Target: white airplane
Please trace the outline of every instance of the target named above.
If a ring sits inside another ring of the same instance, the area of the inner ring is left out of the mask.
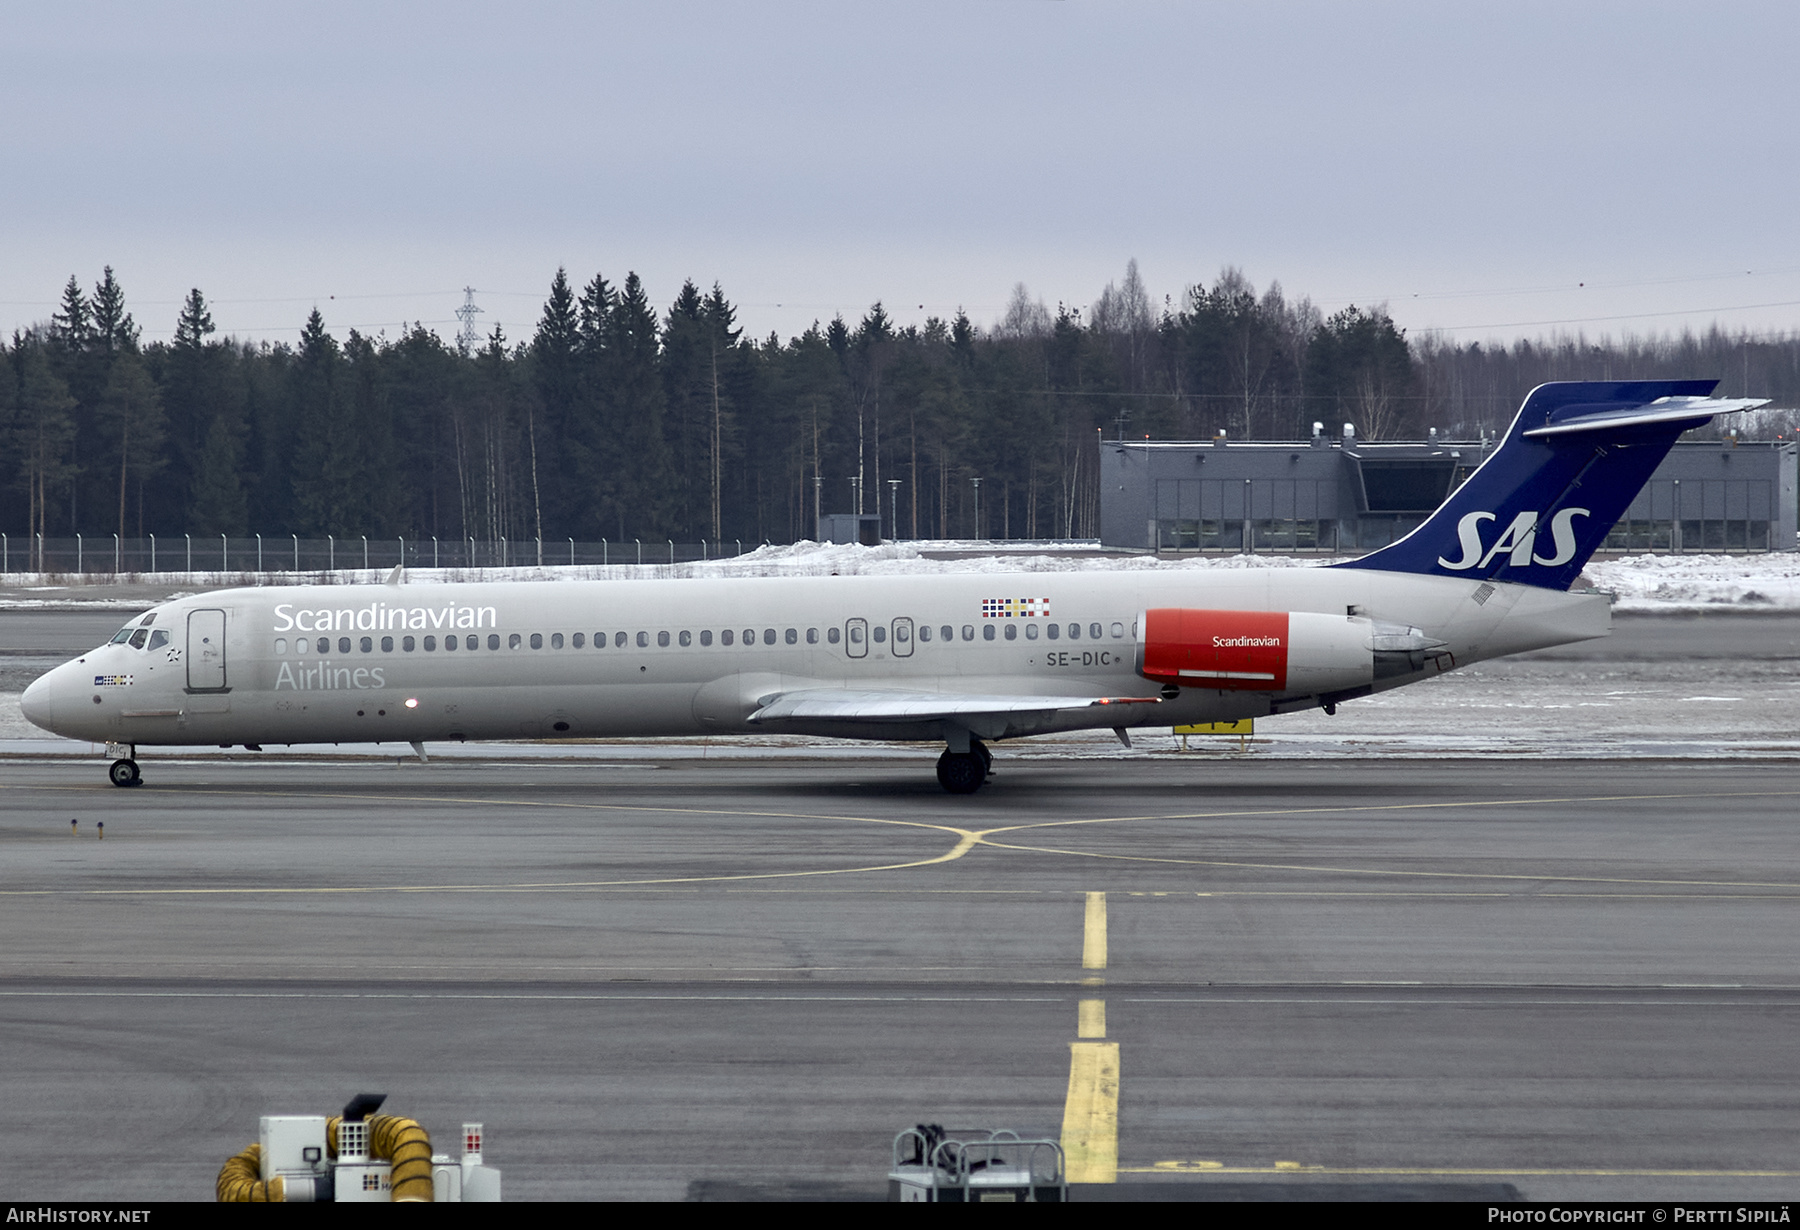
[[[138,746],[394,742],[423,748],[436,741],[790,733],[860,739],[943,741],[937,777],[953,793],[973,793],[991,773],[985,742],[1076,729],[1158,727],[1325,709],[1483,659],[1607,635],[1609,596],[1568,589],[1681,432],[1760,401],[1712,400],[1713,380],[1543,384],[1529,395],[1501,445],[1419,530],[1356,561],[1299,570],[1144,572],[408,585],[398,568],[384,585],[241,588],[167,602],[129,622],[110,642],[36,679],[21,698],[25,717],[53,733],[106,744],[115,786],[139,784]]]

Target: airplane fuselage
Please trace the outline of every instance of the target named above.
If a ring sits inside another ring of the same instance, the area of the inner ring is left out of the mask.
[[[64,736],[128,745],[283,744],[746,734],[758,730],[879,739],[940,739],[944,721],[769,715],[768,699],[817,692],[1118,698],[1138,702],[1018,712],[975,732],[989,739],[1061,730],[1171,725],[1264,716],[1381,691],[1482,659],[1606,634],[1610,616],[1606,596],[1402,573],[1298,567],[867,577],[759,578],[256,587],[172,600],[152,611],[146,636],[135,619],[118,639],[50,672],[25,694],[28,718]],[[1142,674],[1142,613],[1159,608],[1294,613],[1312,620],[1313,649],[1296,629],[1294,655],[1278,687],[1210,686],[1204,678],[1163,686]],[[1370,637],[1399,628],[1442,647],[1430,657],[1381,666]]]

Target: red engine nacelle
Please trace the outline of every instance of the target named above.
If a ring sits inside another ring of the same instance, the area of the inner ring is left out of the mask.
[[[1374,660],[1369,619],[1313,613],[1168,608],[1149,610],[1141,615],[1136,667],[1141,675],[1155,681],[1185,687],[1240,691],[1320,693],[1364,686],[1372,680]]]
[[[1290,613],[1170,608],[1146,611],[1141,622],[1137,669],[1144,677],[1160,682],[1231,690],[1282,691],[1286,689],[1290,635]]]

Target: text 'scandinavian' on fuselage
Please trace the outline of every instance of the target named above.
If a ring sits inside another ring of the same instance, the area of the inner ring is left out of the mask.
[[[26,717],[54,733],[110,744],[115,784],[138,783],[137,747],[671,736],[778,732],[862,739],[943,741],[938,777],[954,793],[975,791],[988,776],[987,742],[1051,732],[1227,721],[1337,705],[1483,659],[1607,634],[1609,598],[1569,588],[1681,432],[1757,402],[1712,400],[1713,380],[1544,384],[1530,394],[1499,447],[1420,529],[1353,562],[1315,568],[1201,571],[407,585],[398,569],[386,585],[242,588],[168,602],[133,620],[108,643],[36,680],[22,698]]]

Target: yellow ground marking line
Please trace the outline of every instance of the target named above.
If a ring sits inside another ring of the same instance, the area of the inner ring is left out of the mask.
[[[1061,1139],[1069,1183],[1115,1183],[1118,1170],[1117,1145],[1117,1109],[1120,1077],[1119,1044],[1112,1042],[1081,1041],[1071,1043],[1071,1064]]]
[[[1120,1054],[1117,1042],[1095,1041],[1106,1037],[1105,1002],[1099,998],[1078,1001],[1077,1036],[1084,1040],[1071,1043],[1071,1059],[1061,1140],[1068,1182],[1109,1183],[1116,1182],[1118,1150],[1118,1109]],[[1103,971],[1107,964],[1107,917],[1105,892],[1086,893],[1083,934],[1083,970]],[[1097,983],[1104,980],[1092,977],[1083,983]]]
[[[1486,881],[1604,883],[1698,887],[1800,889],[1800,884],[1785,882],[1725,881],[1541,874],[1417,871],[1116,854],[992,841],[993,834],[1050,828],[1160,820],[1193,820],[1462,809],[1578,803],[1797,797],[1800,791],[1757,791],[1753,792],[1709,792],[1450,801],[1431,803],[1315,807],[1265,810],[1250,809],[1215,812],[1108,817],[1023,824],[982,830],[977,834],[979,844],[1000,849],[1098,859],[1243,869],[1292,871],[1322,874],[1464,879]]]
[[[1088,892],[1086,896],[1082,964],[1084,970],[1104,970],[1108,959],[1106,899],[1104,892]]]
[[[1800,1177],[1800,1171],[1769,1169],[1765,1170],[1618,1168],[1531,1168],[1407,1167],[1328,1167],[1279,1162],[1269,1166],[1229,1166],[1209,1161],[1162,1161],[1149,1166],[1119,1166],[1118,1173],[1149,1174],[1221,1175],[1415,1176],[1428,1177],[1701,1177],[1726,1178],[1769,1177]]]
[[[833,821],[886,825],[940,832],[958,838],[952,849],[931,858],[896,863],[800,871],[614,880],[488,884],[392,885],[298,888],[0,890],[0,896],[146,896],[436,892],[566,891],[801,878],[914,869],[959,860],[977,845],[1003,850],[1133,862],[1325,874],[1534,882],[1603,883],[1697,887],[1799,889],[1794,883],[1398,870],[1113,854],[993,841],[992,835],[1048,828],[1149,821],[1248,818],[1458,809],[1562,803],[1796,797],[1800,791],[1713,792],[1476,800],[1429,803],[1261,809],[1103,817],[1009,825],[980,830],[927,822],[851,815],[534,800],[352,793],[180,788],[159,792],[227,797],[333,799],[390,803],[407,802],[457,806],[519,807],[681,815]],[[0,784],[0,791],[86,789]]]
[[[1327,805],[1295,808],[1263,809],[1252,808],[1190,813],[1155,813],[1026,823],[983,830],[983,835],[1035,829],[1164,820],[1198,820],[1244,818],[1264,818],[1318,814],[1349,814],[1373,812],[1396,812],[1599,802],[1800,797],[1800,790],[1721,792],[1717,791],[1624,795],[1510,798],[1478,800],[1456,800],[1439,802],[1350,805]]]
[[[332,799],[375,802],[403,802],[496,807],[557,808],[590,811],[629,811],[676,815],[839,821],[918,829],[957,836],[957,842],[944,853],[927,858],[887,864],[791,871],[615,880],[530,882],[491,884],[371,885],[361,886],[68,889],[0,890],[0,897],[85,896],[154,896],[350,895],[390,893],[568,891],[609,888],[721,883],[828,876],[912,869],[960,859],[979,841],[976,831],[927,822],[849,815],[680,807],[658,807],[561,801],[311,792],[183,789],[163,792],[234,797]]]

